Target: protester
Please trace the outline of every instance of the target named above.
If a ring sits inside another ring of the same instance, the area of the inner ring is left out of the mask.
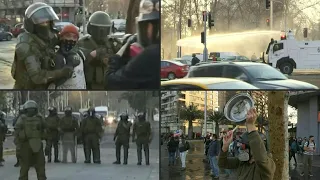
[[[175,159],[176,150],[178,146],[178,144],[175,140],[174,137],[171,137],[167,145],[169,156],[169,166],[172,165],[174,165]]]
[[[217,136],[218,135],[214,134],[210,137],[212,137],[212,141],[210,143],[208,151],[209,159],[212,172],[212,174],[213,178],[218,179],[219,177],[219,173],[218,160],[217,156],[218,157],[220,150],[220,148],[219,143],[217,139]]]
[[[304,176],[305,174],[305,172],[307,172],[309,176],[313,176],[312,173],[312,164],[314,152],[316,151],[316,145],[314,141],[314,137],[312,134],[309,138],[309,139],[306,143],[305,141],[304,147],[303,164],[304,168],[303,169],[304,171],[299,175]]]
[[[178,145],[179,149],[181,162],[182,166],[182,170],[185,170],[186,168],[186,156],[188,151],[190,147],[188,140],[187,142],[184,136],[180,136],[179,143],[179,147]]]

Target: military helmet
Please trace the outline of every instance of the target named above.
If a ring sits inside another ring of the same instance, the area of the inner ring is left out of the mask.
[[[29,100],[23,105],[23,109],[25,110],[30,109],[38,109],[38,105],[35,101],[31,100]]]
[[[141,112],[140,113],[139,112],[137,116],[138,118],[139,119],[145,119],[145,113]]]
[[[128,119],[128,114],[124,112],[122,114],[121,112],[120,118],[123,119],[125,118]]]
[[[58,110],[54,107],[49,107],[48,110],[50,112],[56,112]]]
[[[159,0],[142,0],[140,4],[139,15],[136,19],[137,21],[138,43],[143,46],[141,47],[146,47],[153,44],[159,44],[160,42],[160,4]],[[152,34],[148,34],[150,33],[150,28],[149,30],[150,23],[152,26]]]
[[[41,2],[31,4],[26,10],[25,13],[24,28],[29,32],[34,34],[35,28],[34,26],[49,21],[51,24],[51,28],[53,28],[53,21],[55,21],[59,20],[59,19],[52,7],[46,4]]]
[[[96,41],[100,41],[106,38],[110,34],[112,25],[113,24],[109,15],[106,13],[102,11],[96,11],[91,15],[89,19],[87,28],[88,32],[93,38]]]

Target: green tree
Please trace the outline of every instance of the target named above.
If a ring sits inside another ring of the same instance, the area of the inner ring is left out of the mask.
[[[180,118],[184,120],[188,121],[189,126],[188,127],[188,138],[191,139],[192,139],[193,127],[193,122],[194,120],[203,118],[203,111],[199,110],[197,106],[196,107],[193,103],[188,106],[184,107],[185,106],[182,106],[179,113],[180,113]]]
[[[219,125],[228,124],[228,121],[224,115],[224,113],[219,111],[211,111],[211,110],[207,112],[208,119],[209,123],[211,120],[211,122],[215,122],[215,134],[219,135]]]

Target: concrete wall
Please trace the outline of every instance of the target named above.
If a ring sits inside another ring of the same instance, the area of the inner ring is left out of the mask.
[[[319,135],[320,137],[318,118],[318,100],[317,96],[312,96],[309,100],[300,102],[298,103],[297,124],[297,137],[306,137],[308,138],[312,134],[315,138],[315,142],[318,147],[316,153],[320,155],[320,150],[319,146],[320,140]]]

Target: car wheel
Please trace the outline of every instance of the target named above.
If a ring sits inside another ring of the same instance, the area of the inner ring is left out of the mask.
[[[286,62],[280,65],[280,71],[284,74],[288,74],[288,75],[292,74],[293,70],[293,65],[290,63]]]
[[[8,35],[6,39],[7,41],[11,41],[12,37],[11,35]]]
[[[168,79],[171,80],[175,79],[176,77],[174,73],[172,72],[168,74]]]

